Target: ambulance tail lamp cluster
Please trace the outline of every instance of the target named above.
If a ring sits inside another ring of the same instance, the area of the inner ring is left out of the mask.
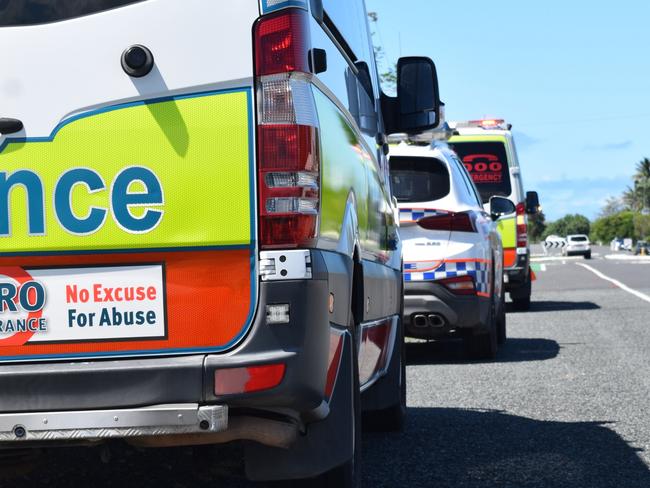
[[[516,209],[516,230],[517,248],[526,248],[528,244],[527,228],[526,217],[526,210],[525,203],[521,203],[517,204]]]
[[[456,232],[476,232],[476,228],[471,214],[466,212],[445,212],[437,215],[422,218],[417,220],[417,224],[424,229],[430,230]]]
[[[311,43],[308,25],[308,13],[300,9],[284,9],[277,13],[266,15],[259,19],[254,28],[257,107],[257,144],[260,233],[260,244],[263,249],[304,247],[309,245],[317,236],[320,201],[320,174],[319,131],[317,115],[311,87],[310,58]]]

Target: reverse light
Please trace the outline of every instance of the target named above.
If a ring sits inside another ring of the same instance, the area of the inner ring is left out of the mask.
[[[302,9],[289,8],[261,18],[255,26],[255,54],[258,118],[257,141],[260,226],[260,244],[262,249],[301,247],[308,246],[317,235],[320,203],[320,163],[318,123],[311,85],[309,69],[309,53],[311,45],[309,34],[309,14]]]
[[[269,389],[279,385],[283,380],[286,368],[284,363],[277,364],[221,369],[215,371],[215,396],[247,393]]]
[[[464,276],[452,277],[440,280],[437,281],[444,286],[450,291],[455,294],[460,295],[472,295],[476,294],[475,283],[473,277],[466,275]]]
[[[434,230],[456,232],[477,232],[472,218],[470,214],[465,212],[447,212],[436,215],[422,218],[417,221],[417,224],[421,227],[428,230]]]

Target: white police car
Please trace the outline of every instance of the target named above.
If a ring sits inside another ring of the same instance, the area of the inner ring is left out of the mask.
[[[494,223],[500,216],[514,212],[514,204],[506,198],[495,196],[490,199],[491,216],[485,211],[477,190],[459,158],[445,143],[433,142],[424,146],[403,141],[390,149],[390,166],[392,189],[398,201],[400,216],[400,234],[403,241],[405,293],[404,325],[409,336],[428,339],[442,337],[454,332],[464,338],[470,356],[476,358],[495,358],[498,344],[505,342],[506,334],[503,277],[503,254],[501,240]]]

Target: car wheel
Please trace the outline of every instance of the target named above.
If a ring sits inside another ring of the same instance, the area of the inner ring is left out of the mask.
[[[589,251],[585,253],[584,258],[587,259],[591,259],[591,251]]]
[[[465,337],[465,344],[468,356],[472,359],[482,359],[491,360],[496,357],[498,347],[497,314],[497,305],[494,298],[494,284],[492,284],[490,307],[488,314],[486,327],[481,327],[480,331],[474,331],[469,335]]]
[[[497,327],[497,339],[498,345],[502,345],[506,342],[507,336],[506,318],[505,305],[505,294],[502,294],[500,302],[500,308],[498,316]]]
[[[532,287],[530,274],[529,272],[525,283],[520,289],[514,290],[509,294],[513,302],[513,308],[517,311],[528,311],[530,308]]]
[[[490,319],[491,323],[488,331],[475,332],[465,337],[465,343],[467,354],[470,359],[481,360],[492,360],[496,358],[498,346],[497,329],[496,322],[496,318],[493,313]]]

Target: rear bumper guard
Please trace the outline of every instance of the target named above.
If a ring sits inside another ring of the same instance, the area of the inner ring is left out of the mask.
[[[223,405],[209,406],[200,406],[196,404],[169,404],[127,409],[90,410],[46,412],[14,413],[0,414],[0,442],[88,440],[181,434],[214,433],[226,430],[228,426],[228,407]]]

